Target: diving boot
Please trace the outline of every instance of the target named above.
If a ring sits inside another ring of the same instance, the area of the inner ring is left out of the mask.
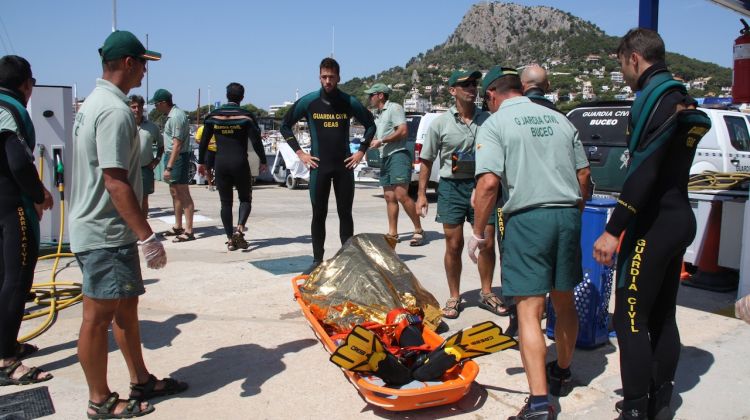
[[[540,409],[532,410],[530,404],[527,399],[527,402],[518,414],[515,416],[508,417],[508,420],[553,420],[557,417],[553,407],[550,405]]]
[[[236,249],[246,249],[249,247],[249,243],[245,240],[244,235],[244,233],[243,233],[238,230],[234,232],[231,239]]]
[[[414,379],[421,381],[430,381],[439,379],[446,371],[462,361],[514,347],[517,343],[513,338],[503,334],[502,328],[490,321],[486,321],[460,331],[449,337],[436,349],[432,351],[422,365],[413,371]]]
[[[654,420],[670,420],[675,416],[670,407],[670,404],[673,391],[673,382],[666,382],[657,389],[651,392],[648,403],[648,418]]]
[[[344,369],[352,371],[371,374],[380,378],[388,385],[403,385],[412,381],[410,370],[405,366],[392,354],[388,351],[378,337],[371,331],[358,325],[347,336],[344,343],[338,347],[330,357],[331,362]]]
[[[622,400],[622,410],[617,420],[644,420],[649,419],[647,415],[649,402],[647,395],[638,399],[632,400]]]
[[[547,363],[546,368],[547,379],[549,386],[549,393],[554,396],[566,396],[571,390],[571,374],[569,370],[565,373],[561,372],[557,360]]]

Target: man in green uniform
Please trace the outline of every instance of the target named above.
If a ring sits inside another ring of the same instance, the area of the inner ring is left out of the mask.
[[[164,128],[163,134],[166,151],[166,162],[163,177],[169,184],[174,207],[175,223],[171,230],[165,232],[164,236],[175,236],[174,242],[182,242],[194,240],[193,227],[194,204],[189,189],[189,169],[192,159],[192,146],[189,140],[190,136],[187,114],[173,103],[172,94],[165,89],[158,89],[149,101],[150,104],[154,104],[158,111],[168,116]],[[185,228],[182,227],[182,218],[184,212],[185,218]]]
[[[185,390],[188,385],[169,378],[158,381],[147,369],[142,354],[138,315],[138,296],[145,293],[136,243],[141,246],[148,268],[156,269],[164,267],[167,259],[164,249],[143,215],[140,205],[142,188],[139,139],[134,117],[128,106],[127,91],[140,85],[146,70],[146,60],[159,60],[160,54],[148,51],[131,32],[116,31],[108,36],[99,52],[102,60],[103,75],[76,115],[73,133],[73,181],[70,203],[70,244],[83,274],[83,313],[78,342],[78,358],[85,375],[89,390],[88,416],[100,418],[129,417],[147,414],[155,409],[144,400]],[[131,391],[129,400],[121,400],[116,392],[111,392],[107,382],[108,332],[110,327],[123,355],[130,375]]]
[[[443,224],[446,242],[444,263],[450,296],[442,311],[444,317],[451,319],[458,317],[461,303],[460,286],[460,279],[462,267],[461,256],[464,244],[463,225],[465,221],[474,224],[474,211],[471,205],[471,195],[475,186],[474,173],[475,134],[488,115],[476,107],[477,85],[482,73],[475,71],[456,71],[451,76],[448,83],[450,92],[456,103],[449,111],[435,119],[431,124],[420,154],[421,163],[417,209],[423,217],[427,215],[428,205],[426,191],[434,160],[440,155],[437,213],[436,221]],[[507,315],[507,311],[498,297],[490,290],[495,263],[495,254],[494,247],[488,246],[481,251],[479,258],[479,270],[481,286],[479,306],[499,315]],[[486,226],[486,235],[492,235],[494,226]]]
[[[552,362],[546,367],[550,377],[550,392],[559,395],[562,383],[571,381],[569,369],[577,335],[578,323],[573,297],[573,289],[582,279],[581,268],[580,237],[582,198],[587,195],[587,177],[582,176],[589,164],[584,154],[576,152],[576,144],[580,142],[575,127],[559,113],[537,104],[522,96],[522,86],[517,71],[509,68],[493,67],[484,78],[483,87],[489,109],[494,112],[482,126],[477,137],[476,173],[477,185],[475,202],[476,216],[473,234],[468,247],[470,257],[476,262],[476,250],[488,247],[493,243],[492,236],[485,233],[485,227],[493,212],[500,182],[507,200],[502,208],[505,232],[501,251],[503,295],[515,298],[518,313],[521,356],[529,384],[531,396],[519,414],[511,419],[542,419],[555,418],[548,400],[548,388],[545,372],[546,345],[540,328],[546,293],[550,294],[557,318],[555,332],[558,361]]]
[[[404,110],[402,106],[389,100],[391,89],[383,83],[377,83],[364,92],[369,95],[370,105],[376,109],[375,114],[376,134],[370,146],[380,148],[381,161],[380,184],[384,190],[384,197],[386,201],[389,230],[388,237],[398,242],[398,215],[400,203],[414,225],[414,233],[410,242],[411,247],[423,245],[424,235],[414,202],[408,193],[408,185],[411,181],[412,163],[411,155],[406,148],[407,128]]]
[[[140,158],[143,183],[143,188],[142,211],[147,218],[149,206],[148,201],[148,196],[154,192],[154,169],[161,160],[164,150],[164,144],[161,135],[157,126],[145,118],[144,111],[145,99],[139,95],[130,95],[130,108],[134,115],[138,129],[141,151]],[[154,148],[158,154],[154,157]]]

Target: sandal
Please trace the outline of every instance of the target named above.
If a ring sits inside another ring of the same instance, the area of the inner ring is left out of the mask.
[[[458,318],[460,310],[461,310],[460,305],[460,298],[450,297],[452,298],[447,299],[445,306],[441,310],[443,317],[449,319],[454,319]]]
[[[37,367],[32,367],[19,378],[12,378],[12,374],[22,365],[21,360],[17,360],[10,365],[1,369],[0,370],[0,386],[13,385],[25,385],[38,383],[50,380],[53,376],[51,374],[45,377],[39,376],[47,372]]]
[[[194,240],[196,239],[193,233],[189,233],[183,232],[177,236],[171,241],[174,243],[185,242]]]
[[[40,349],[36,346],[28,343],[18,343],[16,349],[15,356],[17,360],[22,360],[37,352]]]
[[[384,235],[387,241],[392,242],[399,243],[400,241],[398,234],[391,234],[389,233]]]
[[[419,230],[421,231],[415,231],[413,234],[409,244],[410,246],[415,247],[424,245],[424,233],[425,235],[424,229]]]
[[[149,374],[149,378],[145,383],[139,384],[130,384],[131,391],[129,398],[137,400],[147,400],[158,397],[176,394],[184,391],[188,389],[188,383],[178,381],[172,378],[165,378],[161,380],[165,383],[162,389],[154,389],[159,381],[153,374]]]
[[[113,391],[103,403],[95,403],[89,400],[88,407],[96,412],[95,414],[87,413],[88,419],[116,419],[138,417],[152,413],[155,409],[155,407],[147,403],[147,408],[141,410],[141,401],[134,399],[125,400],[119,399],[119,394]],[[122,402],[128,403],[119,414],[114,412],[117,406],[117,404]]]
[[[166,237],[171,236],[178,236],[184,233],[184,228],[180,228],[172,227],[171,229],[167,231],[162,233],[162,236]]]
[[[480,298],[478,304],[479,307],[499,316],[506,316],[510,315],[510,310],[507,308],[496,294],[492,292],[486,293],[479,291]]]

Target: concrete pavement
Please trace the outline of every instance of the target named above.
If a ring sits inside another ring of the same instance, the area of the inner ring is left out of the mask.
[[[157,411],[148,418],[169,419],[215,419],[370,418],[503,418],[516,414],[526,399],[527,385],[518,351],[510,350],[477,359],[481,371],[469,394],[457,404],[405,413],[392,413],[366,404],[338,368],[328,361],[328,354],[314,336],[292,296],[290,278],[311,263],[310,212],[308,190],[290,190],[266,183],[255,187],[247,237],[251,244],[248,251],[227,252],[220,223],[218,194],[198,185],[190,187],[200,215],[207,219],[195,224],[198,240],[182,244],[165,243],[170,261],[164,270],[143,269],[147,290],[140,303],[145,360],[151,371],[159,377],[170,375],[190,383],[190,389],[181,395],[153,400]],[[733,294],[719,294],[682,287],[678,310],[683,346],[673,403],[680,419],[729,419],[750,418],[750,405],[745,397],[750,381],[750,364],[746,363],[750,336],[750,327],[743,322],[713,313],[731,306]],[[62,311],[54,327],[32,342],[42,349],[26,362],[50,370],[56,377],[47,383],[57,413],[50,418],[73,419],[84,417],[88,390],[75,353],[82,308],[78,305]],[[609,345],[576,353],[572,375],[577,386],[570,395],[557,401],[561,419],[613,419],[620,386],[618,354],[614,338]],[[434,221],[435,205],[432,201],[428,218],[423,220],[429,242],[424,247],[410,248],[405,241],[396,247],[399,254],[420,281],[442,304],[448,295],[442,263],[444,246],[441,226]],[[355,233],[388,231],[381,188],[358,184],[354,207]],[[505,328],[508,322],[476,306],[479,284],[476,267],[464,256],[462,283],[465,308],[457,320],[445,320],[451,332],[490,318]],[[165,231],[171,225],[159,218],[171,215],[171,201],[165,184],[157,182],[156,193],[151,196],[151,224],[155,231]],[[128,380],[125,364],[112,341],[109,363],[109,382],[112,389],[127,396]],[[331,257],[340,246],[335,201],[332,195],[327,226],[326,257]],[[67,259],[58,279],[80,281],[80,272],[73,260]],[[52,261],[38,263],[36,282],[47,281]],[[399,229],[407,240],[413,228],[402,211]],[[0,396],[31,387],[10,386],[0,388]],[[549,341],[549,360],[554,358],[554,343]],[[31,320],[22,326],[25,332],[36,326]]]

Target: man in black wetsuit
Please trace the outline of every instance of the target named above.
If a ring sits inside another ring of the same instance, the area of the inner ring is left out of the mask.
[[[34,345],[17,343],[17,338],[23,315],[26,298],[31,288],[39,250],[39,223],[43,210],[52,208],[53,202],[52,196],[40,181],[34,163],[33,152],[35,144],[34,128],[25,106],[31,96],[35,82],[28,61],[21,57],[11,55],[0,58],[0,385],[36,383],[50,379],[51,375],[37,368],[27,368],[19,360],[37,349]]]
[[[354,179],[353,170],[361,159],[368,148],[376,130],[372,114],[354,97],[339,90],[336,86],[340,80],[340,66],[333,58],[324,58],[320,64],[320,74],[321,90],[310,93],[299,99],[285,115],[281,128],[281,133],[303,163],[311,169],[309,188],[313,211],[311,227],[313,246],[313,264],[305,273],[309,273],[323,261],[326,231],[325,226],[331,182],[335,193],[340,226],[340,239],[342,244],[353,235],[352,209],[354,194]],[[306,118],[309,126],[311,139],[311,150],[309,154],[301,149],[291,129],[301,118]],[[349,143],[349,134],[350,120],[354,116],[365,128],[364,140],[357,152],[351,155]]]
[[[599,263],[610,264],[620,241],[620,235],[625,231],[617,260],[618,287],[616,291],[614,322],[620,349],[621,376],[624,400],[616,405],[621,411],[621,419],[671,419],[673,415],[669,407],[680,350],[680,339],[675,317],[676,302],[682,258],[696,231],[696,221],[688,198],[687,187],[689,172],[698,142],[710,127],[710,121],[704,113],[695,109],[695,101],[689,97],[683,84],[673,79],[665,64],[665,46],[660,36],[652,30],[639,28],[629,31],[621,40],[617,52],[624,78],[633,91],[640,91],[630,111],[628,173],[616,206],[604,232],[594,245],[594,257]]]
[[[244,87],[238,83],[230,83],[226,89],[228,103],[209,114],[204,121],[202,139],[210,139],[215,136],[217,149],[215,157],[214,169],[215,173],[214,177],[221,203],[221,217],[227,239],[227,250],[233,251],[239,248],[248,249],[248,244],[244,237],[245,226],[251,210],[252,191],[250,169],[248,161],[248,138],[261,161],[260,172],[266,170],[266,157],[260,136],[260,131],[254,116],[248,111],[240,107],[240,103],[244,97]],[[202,141],[200,144],[198,172],[205,177],[206,171],[205,162],[209,141]],[[235,228],[232,222],[232,212],[233,190],[236,186],[240,203],[238,221]]]

